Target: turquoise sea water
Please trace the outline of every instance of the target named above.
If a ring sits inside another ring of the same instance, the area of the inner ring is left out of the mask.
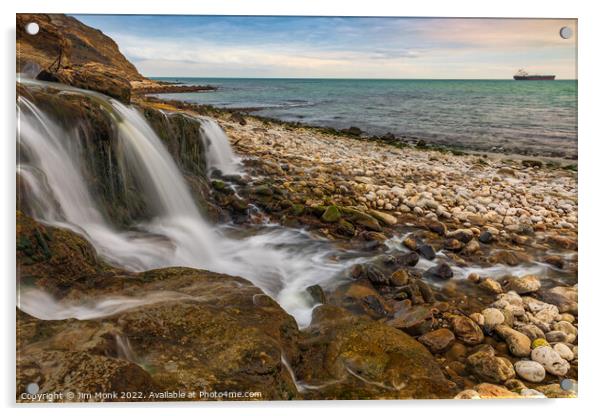
[[[162,94],[161,97],[230,108],[253,108],[254,114],[313,125],[341,128],[357,126],[370,135],[380,135],[390,132],[400,137],[424,140],[431,143],[475,150],[577,158],[577,80],[539,81],[489,80],[377,80],[327,79],[256,79],[222,78],[155,78],[160,80],[190,84],[210,84],[218,87],[218,91],[192,93]]]

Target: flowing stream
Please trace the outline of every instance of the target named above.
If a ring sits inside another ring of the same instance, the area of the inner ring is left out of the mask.
[[[303,326],[309,324],[313,304],[305,290],[308,285],[325,284],[355,260],[335,261],[330,259],[337,254],[329,242],[312,238],[306,233],[281,227],[267,226],[251,236],[238,239],[226,236],[225,228],[211,224],[200,214],[181,172],[164,145],[138,110],[98,94],[69,88],[67,92],[89,95],[110,115],[117,128],[123,161],[141,185],[153,216],[150,222],[137,224],[135,231],[117,229],[102,216],[97,200],[84,180],[82,169],[83,160],[76,130],[70,131],[61,127],[31,101],[21,95],[17,102],[19,124],[18,139],[28,157],[20,157],[18,171],[27,183],[37,219],[51,225],[68,228],[84,235],[104,258],[116,265],[135,271],[172,266],[185,266],[245,277],[271,295]],[[20,308],[42,319],[88,318],[102,316],[130,307],[138,306],[142,301],[118,299],[103,300],[93,307],[79,308],[72,305],[61,308],[57,302],[32,290],[24,290],[20,295]],[[241,173],[240,161],[232,152],[226,135],[213,119],[199,119],[200,138],[208,144],[207,165],[228,174]],[[38,87],[38,83],[30,81],[26,84],[32,88]]]

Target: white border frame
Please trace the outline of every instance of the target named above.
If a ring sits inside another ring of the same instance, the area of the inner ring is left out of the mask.
[[[2,130],[2,161],[0,171],[3,188],[0,262],[4,267],[3,280],[2,359],[0,378],[3,405],[14,411],[15,349],[14,341],[15,313],[14,305],[15,299],[15,139],[15,12],[55,13],[172,14],[385,16],[578,18],[579,38],[579,199],[581,299],[581,366],[579,378],[579,398],[559,400],[517,400],[466,402],[441,400],[427,401],[375,401],[223,403],[126,404],[41,406],[21,405],[19,413],[37,415],[49,412],[99,414],[139,411],[149,415],[163,415],[167,412],[189,413],[281,415],[283,411],[289,414],[306,416],[308,412],[343,412],[347,415],[363,415],[374,407],[377,412],[435,412],[450,415],[484,414],[489,416],[520,412],[543,414],[573,414],[601,405],[594,401],[602,398],[598,391],[602,374],[600,350],[602,345],[598,306],[602,279],[596,256],[600,256],[600,217],[602,207],[600,193],[600,158],[601,140],[598,121],[600,109],[601,62],[599,42],[602,38],[602,14],[596,12],[596,2],[516,0],[506,0],[495,2],[460,0],[447,1],[423,0],[419,1],[287,0],[161,0],[98,0],[94,1],[58,0],[43,2],[32,0],[5,0],[2,4],[3,37],[2,82],[5,94],[1,102]]]

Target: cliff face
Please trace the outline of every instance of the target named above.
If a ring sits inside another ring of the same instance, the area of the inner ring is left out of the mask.
[[[17,71],[37,75],[38,79],[53,81],[101,92],[125,102],[129,102],[133,83],[149,85],[155,83],[141,75],[119,50],[118,46],[114,41],[99,30],[87,26],[72,17],[58,14],[18,14],[16,38],[17,54]],[[26,32],[25,27],[30,22],[38,23],[40,30],[38,34],[32,36]]]

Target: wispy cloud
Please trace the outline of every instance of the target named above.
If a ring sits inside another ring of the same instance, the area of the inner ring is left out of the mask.
[[[142,73],[149,76],[332,77],[405,78],[508,78],[519,68],[554,73],[562,78],[576,78],[576,39],[562,40],[558,33],[561,26],[570,26],[576,34],[576,20],[514,19],[464,19],[285,17],[155,16],[127,16],[89,15],[76,17],[85,23],[102,30],[116,40],[124,54],[133,61]]]

